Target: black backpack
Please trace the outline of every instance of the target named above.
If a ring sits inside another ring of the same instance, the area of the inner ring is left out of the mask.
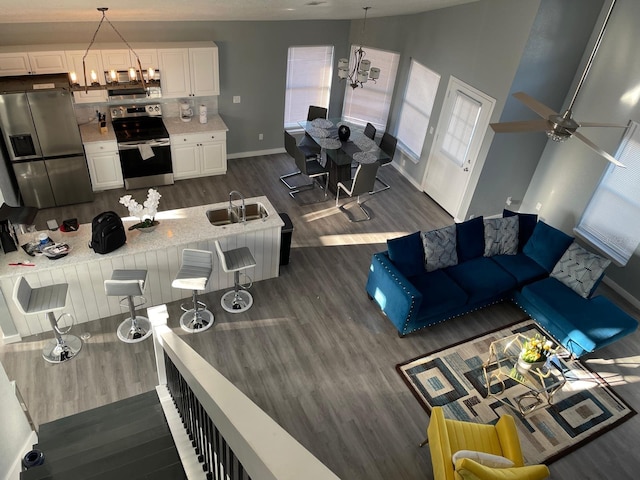
[[[96,253],[103,254],[112,252],[126,243],[126,233],[121,219],[114,211],[107,211],[96,216],[92,221],[92,237],[89,245]]]

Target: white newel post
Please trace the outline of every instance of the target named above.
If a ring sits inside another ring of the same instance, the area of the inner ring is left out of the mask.
[[[168,314],[167,308],[165,304],[154,306],[147,309],[147,315],[151,323],[153,330],[152,338],[153,338],[157,372],[158,378],[158,385],[166,385],[167,381],[164,358],[164,352],[161,343],[161,336],[157,333],[163,329],[170,330],[167,326]]]

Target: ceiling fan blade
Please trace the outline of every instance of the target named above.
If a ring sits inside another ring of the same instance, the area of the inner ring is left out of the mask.
[[[591,141],[578,132],[574,132],[572,136],[578,138],[583,142],[590,148],[603,157],[617,166],[624,168],[626,168],[626,166],[620,162],[608,153],[599,147]]]
[[[490,124],[491,128],[498,133],[513,133],[524,132],[545,131],[550,127],[546,119],[537,119],[536,120],[532,120],[508,122],[494,123]]]
[[[544,118],[548,118],[552,115],[558,115],[558,113],[534,98],[524,92],[515,92],[513,96],[539,115]]]
[[[626,125],[609,123],[602,123],[586,122],[582,123],[581,121],[580,126],[581,127],[610,127],[625,128],[629,128],[630,125]]]

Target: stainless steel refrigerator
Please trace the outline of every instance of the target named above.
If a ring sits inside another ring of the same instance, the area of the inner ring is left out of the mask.
[[[52,89],[0,94],[0,126],[11,166],[16,178],[23,204],[27,206],[42,208],[93,201],[93,193],[79,130],[75,116],[70,92],[62,89]]]

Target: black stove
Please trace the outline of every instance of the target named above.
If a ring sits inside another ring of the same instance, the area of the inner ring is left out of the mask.
[[[114,130],[118,143],[126,142],[129,143],[138,141],[144,143],[153,140],[169,141],[169,134],[162,120],[162,113],[160,104],[148,104],[146,105],[133,105],[117,106],[111,107],[112,122]]]
[[[124,181],[126,189],[142,188],[173,184],[172,162],[170,150],[170,137],[161,117],[161,108],[159,104],[148,104],[146,105],[130,105],[111,107],[112,124],[117,141]]]
[[[112,122],[115,135],[118,143],[127,142],[139,141],[143,142],[151,140],[169,140],[169,135],[161,117],[138,117],[115,119]]]

